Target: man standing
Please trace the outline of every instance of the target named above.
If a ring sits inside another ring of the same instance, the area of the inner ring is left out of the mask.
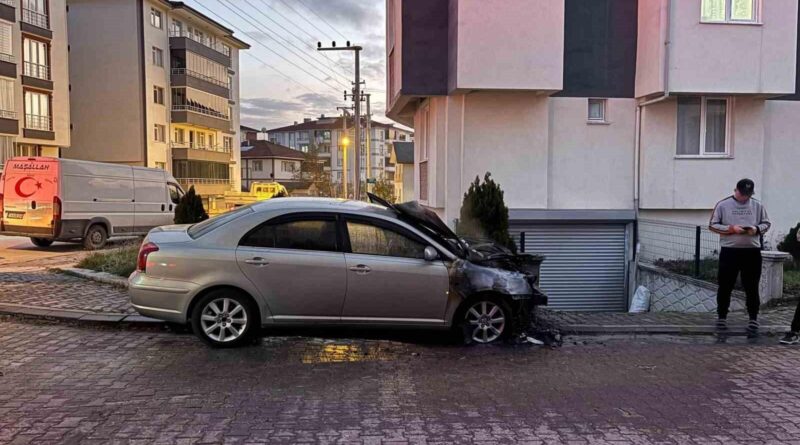
[[[746,305],[750,320],[747,329],[748,334],[757,335],[759,326],[758,317],[760,304],[759,287],[762,263],[761,250],[761,236],[767,232],[771,226],[765,209],[761,203],[753,198],[755,183],[749,179],[742,179],[737,184],[733,195],[717,203],[710,221],[710,230],[719,234],[721,249],[719,263],[717,305],[718,316],[717,327],[720,331],[727,329],[727,319],[731,296],[737,277],[741,272],[741,279],[746,295]]]

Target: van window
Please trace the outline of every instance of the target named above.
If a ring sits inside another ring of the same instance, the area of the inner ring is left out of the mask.
[[[180,201],[180,200],[183,195],[183,193],[177,185],[173,184],[168,184],[168,186],[170,197],[171,202],[177,205]]]

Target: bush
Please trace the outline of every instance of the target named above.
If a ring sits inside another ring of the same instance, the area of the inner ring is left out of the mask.
[[[174,220],[175,224],[193,224],[208,219],[208,215],[203,206],[201,196],[195,192],[194,186],[191,186],[187,193],[181,198],[175,210],[175,216]]]
[[[792,255],[795,266],[800,268],[800,241],[798,241],[798,233],[800,230],[800,222],[798,225],[791,229],[782,242],[778,243],[778,250],[789,253]]]
[[[465,194],[460,213],[460,219],[457,229],[460,237],[476,239],[489,239],[516,252],[516,246],[508,231],[509,225],[508,209],[504,202],[504,193],[491,177],[491,173],[487,172],[482,184],[477,176]]]
[[[132,243],[112,250],[97,252],[91,254],[80,261],[77,266],[80,268],[88,269],[100,272],[105,272],[123,277],[127,277],[136,269],[136,265],[139,248],[139,243]]]

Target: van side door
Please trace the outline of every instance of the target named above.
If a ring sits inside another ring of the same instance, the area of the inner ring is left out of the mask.
[[[134,224],[136,233],[148,233],[152,228],[173,223],[168,210],[168,193],[166,187],[164,172],[152,169],[142,169],[134,168]]]

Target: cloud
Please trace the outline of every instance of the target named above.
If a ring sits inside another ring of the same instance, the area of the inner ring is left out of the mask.
[[[383,3],[379,1],[351,0],[302,0],[302,3],[317,14],[321,16],[330,24],[335,27],[362,28],[377,24],[383,27]],[[323,31],[332,33],[330,36],[339,35],[332,30],[320,21],[320,27]],[[298,5],[293,8],[299,12],[303,12],[304,8]],[[314,17],[310,20],[314,21],[318,17]]]
[[[302,103],[295,102],[270,98],[251,98],[249,99],[242,99],[241,104],[241,113],[249,115],[259,115],[277,112],[292,111],[301,111],[305,108]]]

